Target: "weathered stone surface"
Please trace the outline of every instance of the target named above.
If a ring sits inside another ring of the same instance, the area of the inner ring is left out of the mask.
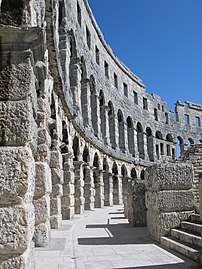
[[[1,147],[0,150],[0,205],[10,205],[14,203],[20,203],[25,198],[26,194],[31,197],[28,199],[32,199],[34,190],[34,177],[35,175],[34,164],[31,151],[29,148],[20,147],[14,148]]]
[[[36,226],[35,227],[34,240],[36,248],[37,247],[43,247],[47,246],[50,240],[50,225],[49,221],[44,222],[46,223],[42,223]]]
[[[35,193],[35,197],[40,197],[46,194],[51,192],[52,190],[51,176],[51,172],[49,167],[47,163],[37,162],[35,166],[36,168],[36,182]]]
[[[51,171],[51,177],[52,183],[53,185],[58,184],[62,184],[63,182],[63,170],[62,172],[60,168],[52,168]]]
[[[0,208],[0,229],[1,233],[0,244],[0,255],[11,254],[21,254],[26,251],[29,246],[30,242],[32,239],[34,232],[34,209],[32,204],[28,205],[22,204],[23,205],[18,205],[11,207],[6,207]]]
[[[193,180],[193,168],[192,164],[186,163],[166,163],[161,164],[158,164],[147,168],[146,173],[147,180],[145,182],[147,190],[151,188],[156,191],[165,190],[172,190],[176,189],[176,190],[180,189],[184,190],[192,188]]]
[[[50,197],[46,195],[37,200],[34,200],[33,202],[35,210],[35,224],[37,225],[44,222],[45,223],[50,217]]]
[[[32,141],[33,133],[33,129],[36,128],[36,124],[34,123],[33,118],[32,104],[30,99],[26,99],[28,100],[18,101],[6,101],[4,102],[0,101],[0,112],[1,110],[0,119],[0,145],[8,145],[12,146],[19,145],[25,145],[25,143]]]
[[[62,165],[62,157],[60,152],[56,151],[51,151],[50,160],[50,168],[60,168]]]
[[[0,99],[7,100],[22,100],[27,98],[31,93],[31,87],[32,71],[30,63],[28,61],[23,63],[21,63],[17,65],[11,64],[12,65],[6,67],[2,70],[0,72]]]

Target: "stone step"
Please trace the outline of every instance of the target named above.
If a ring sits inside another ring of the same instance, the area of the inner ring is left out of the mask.
[[[162,237],[161,236],[161,241],[160,241],[162,245],[179,253],[183,255],[188,258],[193,260],[200,264],[202,264],[202,256],[198,249],[194,247],[190,246],[175,239],[175,240],[169,237],[164,237],[166,236]]]
[[[191,217],[191,222],[202,224],[202,222],[200,218],[200,215],[198,214],[192,214]]]
[[[177,229],[171,229],[171,237],[187,243],[195,246],[200,246],[201,236],[195,235],[185,231]]]
[[[202,230],[202,224],[185,221],[182,221],[181,224],[181,229],[185,230],[191,233],[193,232],[195,234],[201,236]]]

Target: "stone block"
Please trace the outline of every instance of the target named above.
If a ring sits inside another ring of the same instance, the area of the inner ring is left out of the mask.
[[[35,167],[36,171],[36,175],[35,198],[37,197],[41,197],[45,195],[46,194],[50,193],[52,191],[51,176],[51,172],[49,167],[47,163],[37,162],[36,161]]]
[[[50,167],[53,168],[61,168],[62,166],[62,156],[60,152],[58,151],[51,151],[50,154]]]
[[[50,206],[51,210],[51,215],[58,214],[62,213],[61,212],[61,197],[51,197],[50,205],[51,207]]]
[[[70,183],[74,184],[74,173],[69,171],[64,171],[63,175],[64,179],[64,183]]]
[[[33,202],[35,210],[35,224],[37,225],[44,222],[45,223],[50,217],[50,197],[46,195],[37,200],[34,200]]]
[[[20,254],[24,253],[29,246],[33,236],[34,232],[34,208],[32,204],[26,205],[18,205],[11,207],[4,207],[0,208],[0,229],[1,233],[0,246],[0,256],[12,253],[13,254]]]
[[[61,199],[62,203],[62,207],[74,206],[74,196],[62,196]]]
[[[57,229],[61,226],[62,220],[62,214],[55,214],[57,215],[52,215],[50,218],[50,224],[52,229]]]
[[[40,129],[38,130],[38,134],[37,141],[38,145],[41,144],[45,144],[50,146],[51,142],[50,136],[47,130],[45,129]]]
[[[17,100],[15,99],[21,100],[26,99],[28,95],[30,95],[31,91],[31,87],[30,87],[32,79],[33,79],[32,74],[32,69],[30,64],[28,60],[27,62],[23,62],[16,65],[13,64],[4,68],[4,69],[0,71],[0,99],[7,100]]]
[[[62,168],[61,170],[58,166],[57,168],[51,168],[51,177],[52,183],[53,185],[58,184],[63,184],[63,173]]]
[[[44,222],[46,223],[42,223],[36,226],[35,227],[34,240],[36,248],[37,247],[43,247],[47,246],[50,240],[50,225],[49,221]]]
[[[54,184],[52,187],[52,194],[55,196],[59,196],[60,198],[63,194],[63,188],[61,184]]]
[[[1,110],[0,119],[0,145],[5,146],[3,145],[12,146],[17,146],[24,145],[29,142],[33,140],[33,133],[36,133],[36,123],[34,122],[33,115],[32,104],[30,99],[20,101],[0,101],[0,112]]]
[[[44,144],[39,144],[41,145],[38,145],[36,154],[35,155],[35,160],[38,162],[49,162],[50,157],[50,153],[49,150],[48,145]]]
[[[10,205],[14,203],[20,203],[25,197],[27,193],[26,199],[32,200],[33,195],[34,191],[34,178],[35,174],[34,165],[34,161],[32,157],[32,153],[29,148],[21,147],[16,148],[8,147],[1,147],[0,150],[0,205]]]
[[[75,191],[74,185],[72,184],[65,184],[67,185],[63,185],[63,195],[67,196],[68,195],[73,195]]]
[[[153,191],[168,190],[186,190],[192,188],[193,180],[193,168],[192,164],[186,163],[164,163],[160,164],[157,164],[147,168],[145,173],[146,179],[145,181],[146,189],[152,189]]]

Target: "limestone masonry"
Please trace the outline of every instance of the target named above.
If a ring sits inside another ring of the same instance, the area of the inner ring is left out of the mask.
[[[60,227],[62,219],[70,219],[86,210],[124,203],[125,215],[133,226],[147,226],[150,234],[155,240],[168,245],[167,236],[172,235],[182,222],[198,214],[202,217],[202,207],[200,200],[202,193],[202,105],[177,101],[175,111],[169,111],[167,104],[157,94],[148,94],[142,80],[132,73],[113,53],[111,49],[106,43],[86,0],[0,0],[0,269],[35,269],[34,246],[41,247],[47,246],[50,240],[50,228],[56,229]],[[201,233],[197,240],[197,247],[202,247]],[[200,263],[201,259],[198,253],[196,258],[192,257]],[[180,158],[178,158],[177,149],[180,148]]]

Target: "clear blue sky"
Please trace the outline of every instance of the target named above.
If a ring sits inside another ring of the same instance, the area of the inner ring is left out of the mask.
[[[155,93],[161,96],[164,101],[168,102],[169,109],[174,109],[174,104],[177,100],[184,101],[188,100],[197,103],[202,104],[202,0],[89,0],[89,3],[98,24],[101,29],[106,41],[110,46],[117,57],[125,64],[138,76],[142,79],[149,93]]]

